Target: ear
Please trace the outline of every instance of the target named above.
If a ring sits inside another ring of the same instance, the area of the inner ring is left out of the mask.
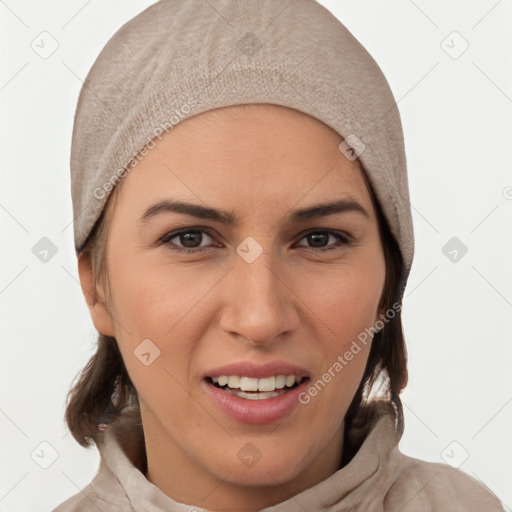
[[[96,328],[101,334],[114,337],[115,333],[112,319],[106,307],[102,289],[97,289],[94,283],[90,254],[83,252],[78,256],[78,269],[81,288],[88,306],[91,317]]]

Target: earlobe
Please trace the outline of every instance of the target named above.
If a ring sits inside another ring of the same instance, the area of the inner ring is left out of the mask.
[[[78,270],[81,288],[94,324],[99,333],[105,335],[114,337],[115,333],[111,316],[106,307],[102,290],[98,290],[94,282],[94,278],[92,269],[91,260],[89,253],[82,252],[78,257]]]

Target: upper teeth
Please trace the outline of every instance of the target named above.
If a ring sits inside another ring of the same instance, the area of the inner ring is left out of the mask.
[[[242,376],[224,376],[212,377],[212,381],[219,384],[219,386],[223,386],[227,385],[230,388],[238,388],[244,391],[272,391],[276,389],[281,389],[285,387],[292,387],[295,383],[300,384],[304,377],[297,377],[293,375],[281,375],[258,379]]]

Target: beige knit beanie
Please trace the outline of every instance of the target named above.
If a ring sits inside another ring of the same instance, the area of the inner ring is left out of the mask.
[[[393,95],[385,78],[375,61],[337,18],[315,0],[163,0],[148,8],[121,27],[108,42],[93,65],[82,87],[75,116],[71,153],[71,183],[74,219],[75,250],[78,255],[83,248],[114,187],[162,136],[183,120],[214,108],[247,103],[270,103],[296,109],[320,120],[344,137],[339,149],[350,159],[359,158],[381,206],[391,231],[400,248],[404,261],[401,278],[400,300],[413,262],[414,240],[402,127],[399,113]]]

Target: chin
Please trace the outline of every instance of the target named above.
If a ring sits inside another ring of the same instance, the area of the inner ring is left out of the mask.
[[[251,487],[264,486],[273,486],[286,483],[298,477],[307,467],[307,462],[297,453],[296,446],[291,446],[285,451],[266,448],[261,452],[256,448],[256,443],[249,442],[234,450],[234,456],[226,457],[226,452],[218,455],[224,459],[220,472],[218,463],[214,468],[215,476],[220,479],[235,485]]]
[[[238,486],[249,487],[273,487],[277,485],[282,485],[295,479],[301,474],[301,469],[296,467],[287,467],[280,464],[264,464],[261,462],[256,467],[240,469],[239,467],[233,468],[233,472],[226,481]]]

